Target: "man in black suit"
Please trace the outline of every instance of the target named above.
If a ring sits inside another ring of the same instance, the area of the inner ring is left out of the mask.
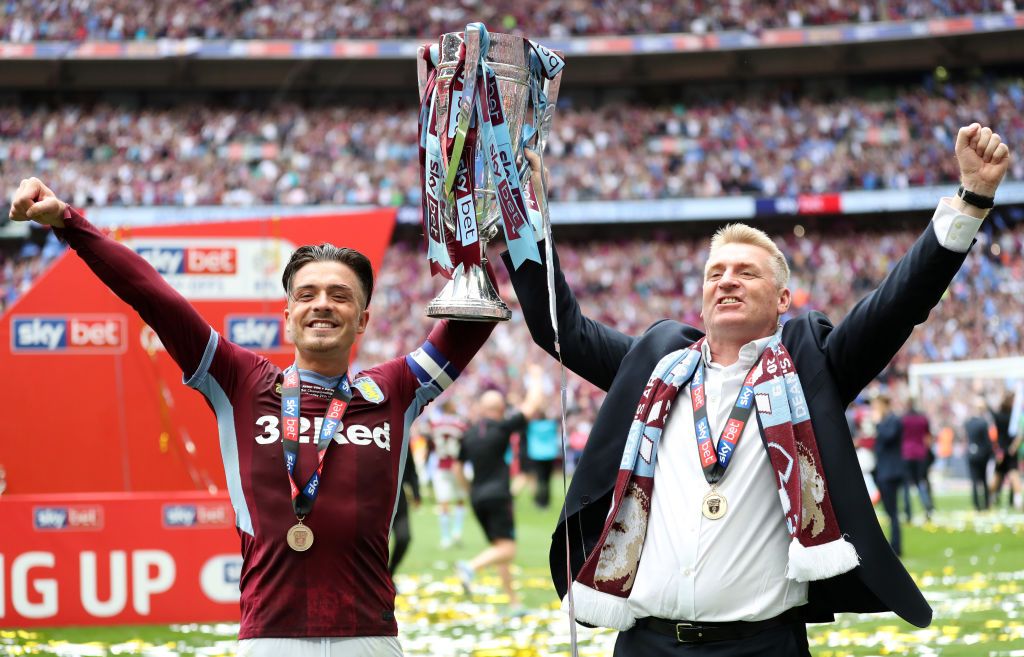
[[[555,291],[561,355],[567,367],[607,392],[567,496],[550,551],[551,574],[560,597],[568,593],[567,540],[577,617],[619,629],[615,655],[699,654],[704,655],[809,655],[804,622],[830,622],[839,611],[876,612],[891,610],[915,626],[928,626],[932,611],[885,539],[869,499],[843,411],[896,354],[916,324],[923,323],[962,264],[1009,164],[1009,150],[991,130],[974,124],[958,131],[955,148],[963,186],[956,197],[942,199],[928,228],[887,277],[836,326],[821,312],[806,313],[779,327],[779,318],[789,309],[788,264],[767,235],[745,226],[725,228],[713,241],[705,269],[702,315],[708,334],[673,320],[660,320],[639,336],[629,336],[583,316],[555,261]],[[714,438],[732,419],[769,343],[777,351],[779,339],[796,370],[820,456],[819,470],[806,473],[814,500],[829,496],[835,524],[857,555],[842,574],[790,579],[793,548],[781,472],[769,459],[764,406],[758,401],[757,422],[746,422],[732,454],[727,475],[713,482],[694,444],[703,445],[707,432],[700,429],[698,406],[703,407]],[[620,502],[609,512],[624,472],[626,440],[636,417],[646,412],[654,369],[667,355],[697,346],[705,376],[699,395],[691,395],[691,384],[680,385],[653,456],[644,455],[653,476],[653,493],[640,504],[646,523],[638,535],[619,537],[606,555],[613,535],[629,533]],[[529,263],[516,270],[504,258],[534,341],[554,356],[556,339],[549,320],[545,268]],[[596,607],[582,579],[595,580],[592,557],[597,559],[598,575],[606,557],[616,565],[637,561],[617,597],[598,594]],[[600,607],[607,599],[618,605],[612,614]],[[717,492],[720,504],[708,505],[709,496]],[[537,179],[538,159],[529,154]]]
[[[890,399],[882,394],[872,400],[872,409],[876,416],[876,437],[874,449],[876,457],[876,467],[874,473],[875,481],[881,495],[883,507],[890,520],[890,545],[897,556],[902,556],[901,531],[899,515],[899,492],[905,480],[906,468],[901,450],[902,446],[903,427],[899,417],[892,411]]]

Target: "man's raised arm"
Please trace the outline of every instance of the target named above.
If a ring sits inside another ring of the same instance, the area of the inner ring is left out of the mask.
[[[59,237],[67,242],[105,285],[121,299],[133,307],[143,320],[157,333],[168,352],[188,378],[197,371],[211,337],[212,329],[197,311],[153,269],[148,262],[132,250],[105,236],[38,179],[30,178],[22,181],[15,193],[9,213],[10,219],[16,221],[30,220],[53,227]]]
[[[633,346],[634,338],[583,315],[575,296],[565,280],[560,268],[557,253],[553,253],[555,305],[561,350],[566,367],[603,390],[609,388],[626,353]],[[517,270],[506,252],[502,257],[519,301],[527,325],[535,343],[554,357],[555,353],[555,336],[550,317],[547,273],[544,263],[525,262]],[[528,150],[524,153],[531,166],[534,191],[544,189],[541,179],[547,177],[547,172],[540,173],[541,162],[536,154]],[[542,259],[546,256],[541,248]]]
[[[849,403],[888,363],[905,343],[914,327],[924,322],[962,265],[977,232],[992,205],[996,191],[1008,168],[1011,156],[1008,147],[990,128],[975,123],[959,130],[955,144],[955,155],[959,164],[962,184],[957,196],[941,199],[930,226],[875,290],[860,301],[829,335],[825,346],[832,369],[840,375],[844,403]]]

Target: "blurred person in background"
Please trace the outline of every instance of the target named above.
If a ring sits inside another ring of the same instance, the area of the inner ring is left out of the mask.
[[[988,468],[994,454],[986,404],[983,398],[979,397],[974,404],[974,413],[965,421],[964,429],[967,442],[967,457],[971,486],[972,501],[976,510],[981,511],[990,509],[990,493],[988,479]]]
[[[1007,484],[1009,488],[1007,508],[1024,508],[1024,499],[1022,499],[1022,486],[1021,475],[1018,469],[1018,451],[1010,449],[1013,439],[1010,434],[1010,422],[1013,411],[1014,401],[1014,394],[1007,390],[1002,396],[998,407],[989,409],[997,436],[995,473],[992,482],[992,491],[994,506],[1001,506],[1003,484]]]
[[[889,542],[897,556],[902,555],[901,532],[899,513],[899,496],[905,481],[907,468],[902,454],[902,438],[903,426],[898,415],[893,412],[890,399],[887,395],[881,394],[873,398],[872,405],[875,421],[875,449],[876,463],[874,477],[881,496],[883,507],[890,520]]]
[[[570,487],[550,551],[551,576],[563,601],[581,622],[619,630],[614,655],[751,655],[789,657],[810,655],[805,622],[831,622],[838,611],[891,612],[922,628],[930,623],[933,610],[884,538],[862,478],[843,411],[891,360],[940,299],[964,262],[1010,163],[1009,149],[991,129],[976,123],[959,129],[954,148],[963,188],[939,202],[929,226],[878,286],[836,326],[821,312],[810,312],[780,325],[792,302],[787,261],[775,243],[762,232],[741,224],[723,228],[713,237],[704,270],[702,316],[707,332],[671,319],[657,322],[636,338],[584,316],[555,259],[555,299],[549,300],[546,267],[528,263],[515,270],[507,253],[504,259],[534,342],[607,394]],[[558,325],[557,339],[547,310],[553,300]],[[527,154],[537,176],[540,158]],[[746,422],[755,407],[756,421]]]
[[[525,435],[526,439],[526,452],[534,481],[535,489],[533,500],[538,509],[547,509],[550,504],[550,497],[551,479],[556,461],[561,455],[559,425],[559,421],[542,413],[537,417],[531,420],[527,426]]]
[[[854,441],[857,457],[868,493],[873,505],[881,500],[881,494],[875,482],[874,474],[877,466],[877,460],[874,449],[875,445],[875,425],[872,419],[872,411],[869,403],[857,403],[848,412],[847,416],[849,420],[851,433],[854,437]]]
[[[1018,457],[1018,475],[1024,477],[1024,473],[1020,472],[1024,469],[1024,433],[1024,381],[1019,381],[1016,385],[1008,432],[1012,439],[1010,448]]]
[[[509,414],[505,396],[497,390],[488,390],[479,397],[474,410],[474,418],[466,430],[460,447],[459,462],[472,466],[473,478],[468,487],[472,509],[490,545],[467,562],[462,560],[456,564],[456,572],[468,596],[477,571],[492,565],[497,569],[511,609],[518,612],[520,600],[514,586],[510,567],[516,556],[514,509],[509,466],[505,458],[513,434],[525,432],[528,422],[539,413],[544,399],[542,371],[538,365],[528,367],[529,377],[526,386],[526,394],[521,404]],[[461,476],[462,468],[456,470]]]
[[[929,478],[929,470],[934,461],[932,450],[933,438],[928,418],[916,407],[915,399],[911,397],[908,403],[908,408],[901,418],[902,428],[902,443],[901,450],[906,473],[903,485],[903,496],[905,517],[908,524],[912,522],[911,488],[916,489],[920,501],[924,510],[927,522],[931,520],[934,507]]]
[[[223,338],[141,255],[103,234],[37,178],[23,179],[14,195],[8,217],[51,226],[110,290],[133,308],[154,331],[183,373],[183,383],[201,392],[217,417],[223,464],[241,546],[239,654],[248,657],[401,656],[395,615],[395,589],[388,571],[388,540],[408,451],[409,425],[427,404],[449,387],[490,335],[494,323],[439,321],[418,349],[349,376],[350,356],[356,337],[367,332],[373,288],[372,263],[360,252],[326,243],[297,249],[283,270],[284,324],[295,349],[295,362],[283,371],[274,363]],[[327,458],[332,464],[325,477],[320,477]]]
[[[427,419],[427,425],[423,436],[427,437],[429,458],[433,465],[433,472],[431,480],[437,506],[440,534],[440,546],[443,551],[454,545],[461,545],[465,517],[466,513],[464,488],[455,471],[461,467],[458,458],[467,423],[456,414],[456,406],[453,398],[445,400],[439,412],[430,415]]]

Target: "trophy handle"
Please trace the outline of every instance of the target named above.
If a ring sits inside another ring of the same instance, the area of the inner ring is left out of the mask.
[[[425,44],[419,46],[417,50],[417,77],[420,103],[422,104],[429,76],[427,60],[428,53],[431,46]]]

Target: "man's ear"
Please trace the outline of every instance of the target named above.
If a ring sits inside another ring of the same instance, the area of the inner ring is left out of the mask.
[[[356,333],[361,334],[365,332],[369,320],[370,314],[369,309],[364,309],[361,313],[357,327]]]
[[[780,293],[778,307],[778,312],[780,316],[789,310],[792,302],[792,295],[789,287],[781,289]]]

